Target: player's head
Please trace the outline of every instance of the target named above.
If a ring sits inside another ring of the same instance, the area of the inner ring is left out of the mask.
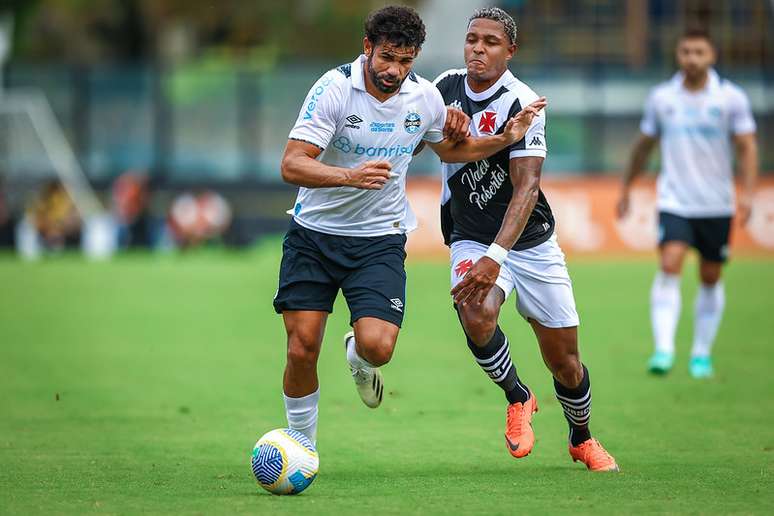
[[[508,62],[513,56],[516,51],[516,37],[517,31],[514,19],[502,9],[494,7],[477,9],[469,19],[464,49],[464,53],[468,76],[475,81],[484,82],[498,78],[507,68]]]
[[[693,29],[685,32],[678,41],[676,51],[676,56],[677,62],[680,68],[689,79],[697,78],[702,76],[707,72],[709,68],[715,64],[716,58],[715,48],[709,35],[706,31]]]
[[[409,7],[397,6],[387,6],[370,14],[365,24],[364,52],[367,57],[367,69],[371,82],[383,93],[393,93],[398,90],[409,73],[425,39],[425,26],[416,11]]]

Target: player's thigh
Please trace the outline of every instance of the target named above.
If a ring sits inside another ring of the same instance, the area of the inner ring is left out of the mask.
[[[463,240],[452,243],[450,256],[451,266],[451,287],[452,289],[459,283],[478,260],[486,253],[488,246],[480,243],[468,240]],[[498,277],[495,284],[499,286],[506,299],[513,290],[514,286],[510,270],[506,267],[501,267]]]
[[[512,253],[503,265],[510,269],[517,295],[516,307],[519,312],[525,319],[535,321],[546,328],[562,328],[578,326],[579,322],[571,280],[567,269],[564,255],[554,236],[547,241],[531,249]]]
[[[661,212],[659,215],[659,223],[658,238],[660,267],[662,271],[671,274],[680,274],[685,256],[689,248],[696,245],[696,236],[690,220],[670,213]]]
[[[364,317],[374,318],[389,322],[398,327],[402,325],[406,304],[405,235],[391,235],[377,239],[371,239],[370,244],[355,263],[356,266],[351,269],[342,281],[341,287],[350,311],[350,324],[354,326],[355,322]]]
[[[332,312],[339,285],[336,271],[328,258],[321,251],[318,240],[322,234],[312,232],[292,222],[283,242],[283,252],[280,267],[278,288],[273,303],[276,313],[288,311],[313,311]]]
[[[731,228],[731,217],[715,217],[696,219],[692,220],[696,241],[696,247],[701,257],[701,273],[703,282],[705,277],[709,280],[715,281],[705,281],[705,283],[715,283],[719,278],[721,266],[727,261],[729,254],[729,244]]]

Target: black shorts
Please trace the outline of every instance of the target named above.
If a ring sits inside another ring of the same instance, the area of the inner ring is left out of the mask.
[[[697,249],[704,260],[724,263],[728,258],[728,248],[731,224],[731,217],[688,218],[664,212],[659,212],[659,246],[671,241],[677,241],[684,242]]]
[[[342,290],[350,311],[350,324],[363,317],[373,317],[393,323],[400,327],[404,316],[406,274],[404,268],[406,235],[390,235],[375,237],[351,237],[326,234],[305,228],[293,221],[284,239],[278,291],[274,299],[274,307],[277,313],[293,310],[308,310],[332,312],[338,289]]]

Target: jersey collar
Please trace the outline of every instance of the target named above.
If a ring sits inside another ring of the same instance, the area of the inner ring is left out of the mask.
[[[714,68],[710,68],[708,72],[708,80],[703,91],[708,91],[712,90],[716,88],[720,85],[720,79],[719,75]],[[677,88],[681,90],[684,89],[684,80],[685,74],[681,71],[676,72],[671,80],[672,84]]]
[[[473,91],[470,87],[467,80],[467,74],[464,82],[466,94],[471,100],[478,102],[488,99],[492,96],[504,85],[511,82],[514,78],[513,74],[507,69],[500,77],[495,84],[494,84],[485,91],[478,93]]]
[[[351,78],[353,88],[363,91],[366,91],[363,66],[366,60],[366,56],[362,54],[352,63],[351,67],[352,71]],[[403,82],[399,91],[399,94],[409,93],[415,90],[418,85],[414,72],[412,71],[409,76]]]

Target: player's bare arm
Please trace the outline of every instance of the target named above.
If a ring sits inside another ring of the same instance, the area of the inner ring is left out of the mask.
[[[390,177],[391,164],[387,161],[368,161],[353,169],[329,166],[316,159],[323,150],[311,143],[290,139],[287,144],[281,163],[281,174],[284,181],[291,184],[308,188],[342,187],[346,186],[356,188],[377,190],[382,189]]]
[[[446,163],[462,163],[482,160],[498,152],[504,148],[523,139],[535,116],[548,105],[545,97],[541,97],[524,108],[507,122],[502,134],[486,137],[476,137],[467,136],[462,141],[456,142],[447,138],[438,143],[428,143],[432,150]]]
[[[737,158],[738,175],[741,177],[742,187],[742,191],[738,201],[738,213],[740,221],[744,224],[747,224],[751,218],[753,197],[758,174],[758,150],[756,137],[755,133],[734,135],[734,145],[736,150]]]
[[[542,166],[544,158],[540,157],[523,157],[510,159],[510,177],[513,187],[513,193],[504,218],[494,243],[507,250],[512,248],[521,235],[534,208],[539,195]],[[464,278],[451,292],[456,304],[472,303],[481,304],[485,299],[498,277],[500,270],[500,265],[493,259],[487,256],[483,256],[474,265]]]
[[[649,157],[658,139],[641,133],[634,145],[626,172],[623,178],[621,195],[617,207],[617,214],[619,218],[623,218],[628,214],[630,206],[630,190],[634,180],[644,172]]]

